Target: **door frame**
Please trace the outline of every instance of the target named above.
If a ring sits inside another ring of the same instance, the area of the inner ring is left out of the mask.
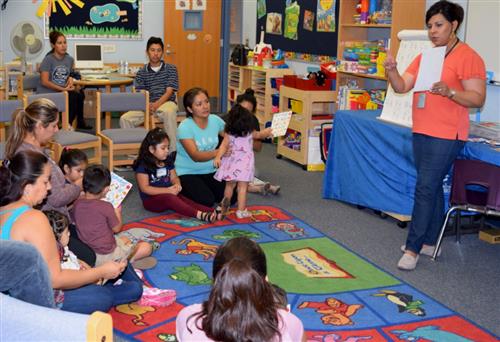
[[[221,31],[220,74],[219,87],[220,91],[219,96],[219,104],[218,108],[221,113],[226,113],[228,109],[227,107],[228,99],[227,101],[228,91],[228,69],[230,50],[230,15],[231,1],[222,0],[222,10]]]

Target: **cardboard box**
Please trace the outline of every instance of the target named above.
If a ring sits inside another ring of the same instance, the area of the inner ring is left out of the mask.
[[[479,238],[482,240],[492,244],[499,244],[500,242],[500,229],[487,229],[489,230],[484,230],[479,232]]]

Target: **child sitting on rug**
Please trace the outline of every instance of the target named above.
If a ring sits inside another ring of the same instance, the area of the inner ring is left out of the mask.
[[[67,183],[73,183],[81,186],[83,179],[83,174],[88,164],[88,159],[86,155],[82,150],[78,149],[73,149],[65,148],[61,154],[59,161],[59,166],[63,173]]]
[[[168,210],[172,210],[182,215],[195,218],[209,223],[215,222],[223,217],[217,211],[199,204],[181,195],[180,192],[182,188],[174,168],[175,152],[169,154],[169,139],[166,132],[160,128],[155,128],[147,134],[141,145],[138,156],[133,165],[141,198],[145,209],[154,212],[162,212]]]
[[[121,206],[117,208],[113,208],[112,204],[103,200],[109,190],[111,182],[111,175],[109,170],[102,165],[91,165],[85,169],[83,179],[83,187],[84,193],[74,204],[72,215],[80,238],[96,252],[96,264],[97,266],[109,260],[122,260],[127,259],[130,254],[134,252],[133,260],[139,260],[152,255],[153,247],[150,243],[142,241],[134,245],[128,238],[115,236],[115,234],[120,232],[122,227],[122,221]],[[151,260],[151,264],[156,261]]]
[[[303,324],[298,318],[283,307],[283,299],[267,280],[266,258],[264,252],[256,242],[244,237],[239,237],[227,241],[218,249],[213,265],[213,274],[214,282],[208,300],[201,304],[194,304],[184,308],[179,313],[176,320],[176,332],[177,340],[184,341],[305,341]]]
[[[253,116],[247,109],[238,104],[232,107],[227,117],[225,128],[225,135],[220,147],[214,160],[214,164],[218,169],[213,177],[219,181],[226,181],[224,193],[224,197],[221,203],[222,210],[222,214],[225,215],[230,205],[230,200],[237,185],[237,191],[238,209],[235,214],[239,219],[251,217],[251,213],[246,209],[246,199],[249,182],[253,181],[255,171],[253,145],[253,139],[262,139],[272,135],[271,129],[260,132],[256,131],[253,121]],[[230,150],[230,154],[226,156],[227,150]]]

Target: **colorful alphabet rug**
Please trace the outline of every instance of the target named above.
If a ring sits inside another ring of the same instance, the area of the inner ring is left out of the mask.
[[[159,262],[155,268],[144,272],[145,283],[158,288],[177,290],[177,301],[168,307],[140,306],[136,304],[120,305],[111,310],[116,334],[126,339],[145,341],[175,341],[175,315],[185,306],[203,302],[207,297],[210,289],[212,264],[218,246],[225,241],[234,237],[245,236],[258,242],[265,251],[268,262],[269,280],[287,291],[291,311],[301,319],[307,332],[308,341],[411,341],[498,341],[495,336],[437,302],[428,296],[377,267],[294,216],[278,208],[269,206],[252,206],[252,218],[238,220],[232,212],[224,221],[208,224],[171,213],[127,224],[125,228],[130,239],[155,240],[161,243],[161,248],[153,253]]]

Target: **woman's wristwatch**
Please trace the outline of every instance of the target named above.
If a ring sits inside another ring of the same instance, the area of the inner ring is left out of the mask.
[[[450,89],[450,94],[449,92],[448,98],[451,99],[456,95],[456,91],[452,89]]]

